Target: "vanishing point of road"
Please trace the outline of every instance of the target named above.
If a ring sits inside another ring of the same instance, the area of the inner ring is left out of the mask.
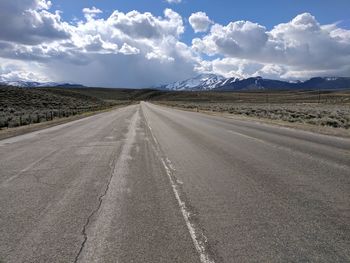
[[[172,109],[143,102],[62,125],[0,141],[0,262],[12,263],[31,262],[229,262],[350,262],[350,140],[268,125],[250,121],[243,121]]]

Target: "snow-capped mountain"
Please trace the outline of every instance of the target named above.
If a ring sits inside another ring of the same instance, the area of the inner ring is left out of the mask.
[[[244,79],[232,78],[226,78],[212,74],[203,74],[192,79],[188,79],[184,81],[179,81],[168,85],[164,85],[158,88],[162,89],[176,91],[194,91],[211,90],[224,91],[247,90],[298,90],[307,89],[311,90],[322,89],[350,89],[350,78],[342,77],[317,77],[304,81],[286,81],[269,79],[265,79],[261,77],[253,77]]]
[[[225,80],[227,80],[225,78],[219,75],[211,74],[202,74],[193,78],[182,81],[175,82],[171,84],[165,85],[164,85],[158,88],[162,89],[176,91],[190,91],[207,90],[211,90],[216,88],[220,86],[221,83]]]
[[[12,86],[26,88],[48,87],[80,87],[83,85],[77,84],[67,83],[49,82],[44,82],[26,81],[0,81],[0,85]]]

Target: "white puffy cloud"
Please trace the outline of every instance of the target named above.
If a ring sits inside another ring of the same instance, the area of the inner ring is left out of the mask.
[[[201,12],[196,12],[198,13],[193,13],[189,18],[189,22],[193,29],[196,33],[201,32],[207,32],[209,28],[209,26],[213,23],[206,14],[207,13]]]
[[[45,76],[38,72],[37,73],[38,67],[37,63],[25,63],[3,59],[0,58],[0,82],[9,81],[32,81],[45,82],[50,80]]]
[[[264,65],[247,60],[243,59],[229,58],[224,58],[220,59],[218,58],[211,61],[202,61],[200,66],[198,68],[199,72],[214,73],[227,77],[245,78],[256,75],[258,71],[262,69]]]
[[[156,50],[151,52],[150,52],[146,54],[146,58],[149,60],[157,60],[163,63],[168,62],[173,62],[175,59],[172,57],[170,57]]]
[[[181,78],[187,78],[195,74],[194,65],[200,62],[190,47],[180,41],[184,28],[182,17],[171,9],[166,9],[163,16],[155,16],[148,12],[144,13],[133,11],[126,13],[115,11],[105,19],[97,17],[102,11],[94,7],[81,10],[85,17],[85,21],[80,21],[75,24],[68,24],[58,19],[58,27],[64,27],[70,35],[64,38],[54,38],[47,36],[36,39],[35,44],[22,41],[12,41],[0,38],[0,58],[16,61],[29,63],[34,62],[41,65],[36,67],[43,76],[50,76],[51,81],[67,81],[96,86],[131,87],[144,87],[171,82]],[[40,8],[50,8],[49,1],[37,1],[33,7]],[[23,72],[30,72],[26,66]],[[45,12],[50,13],[50,9],[45,9]],[[39,33],[33,31],[33,35]],[[54,13],[59,16],[59,12]],[[0,29],[4,26],[0,25]]]
[[[139,11],[132,11],[126,14],[118,11],[114,11],[112,15],[107,20],[108,25],[112,26],[124,34],[134,38],[141,39],[152,39],[161,38],[167,35],[171,35],[178,36],[184,32],[184,28],[182,19],[180,15],[170,9],[166,9],[164,13],[165,19],[153,16],[150,12],[142,13],[137,12]]]
[[[265,45],[268,39],[268,35],[265,27],[259,25],[248,21],[238,21],[230,23],[226,26],[215,24],[211,29],[210,33],[202,39],[193,39],[193,47],[208,54],[222,54],[227,56],[238,57],[255,56]]]
[[[299,15],[290,22],[277,25],[271,30],[267,30],[264,26],[247,21],[237,21],[224,25],[215,24],[203,13],[192,14],[189,20],[194,30],[198,32],[205,32],[210,26],[210,30],[201,38],[194,38],[191,47],[181,41],[185,29],[182,17],[172,9],[165,9],[163,16],[156,16],[148,12],[143,13],[136,11],[126,13],[115,10],[108,18],[100,18],[102,11],[95,7],[82,9],[85,19],[74,24],[63,21],[59,11],[52,10],[51,2],[46,0],[14,0],[10,1],[0,0],[0,60],[1,66],[0,79],[22,79],[64,81],[80,83],[85,85],[119,87],[148,87],[188,78],[202,72],[212,72],[227,76],[244,77],[261,75],[266,77],[294,79],[322,75],[350,75],[350,30],[339,28],[337,24],[320,25],[314,17],[307,13]]]
[[[215,24],[211,29],[210,33],[202,38],[197,38],[192,41],[192,48],[197,52],[204,53],[211,56],[216,55],[227,59],[236,59],[249,62],[258,65],[264,65],[261,70],[255,73],[282,78],[302,78],[321,75],[350,75],[349,67],[350,53],[349,30],[341,29],[334,25],[320,25],[317,21],[315,17],[308,13],[304,13],[297,16],[290,22],[277,25],[269,31],[264,27],[258,24],[247,21],[240,21],[232,22],[225,26]]]
[[[83,8],[82,12],[83,12],[86,19],[89,20],[96,17],[99,14],[103,13],[102,10],[99,9],[95,7],[91,7],[93,8]]]
[[[124,43],[122,47],[119,51],[121,53],[125,55],[132,55],[139,54],[140,52],[140,50],[138,48],[134,47],[131,46],[126,43]]]
[[[182,0],[164,0],[170,4],[178,4],[182,2]]]

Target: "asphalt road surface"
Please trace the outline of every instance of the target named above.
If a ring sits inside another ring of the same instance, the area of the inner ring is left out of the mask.
[[[321,135],[257,123],[223,118],[172,109],[145,103],[141,103],[36,132],[0,141],[0,262],[213,262],[350,262],[350,140]]]

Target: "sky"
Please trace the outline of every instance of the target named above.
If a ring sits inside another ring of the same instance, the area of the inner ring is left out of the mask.
[[[88,86],[140,88],[156,86],[190,78],[203,73],[211,73],[229,77],[247,78],[253,76],[286,80],[302,80],[317,76],[350,76],[350,2],[346,0],[234,0],[54,0],[0,0],[0,81],[46,81],[79,83]]]

